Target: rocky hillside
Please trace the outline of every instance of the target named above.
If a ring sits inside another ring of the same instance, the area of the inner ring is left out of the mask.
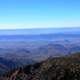
[[[32,65],[28,65],[22,68],[15,69],[10,72],[7,73],[2,76],[4,77],[0,77],[0,80],[80,80],[80,53],[77,53],[69,56],[61,57],[53,58],[55,59],[50,58],[47,60],[40,63],[37,63]]]

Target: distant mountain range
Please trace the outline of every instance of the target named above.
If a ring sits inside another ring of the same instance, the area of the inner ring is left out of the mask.
[[[33,29],[4,29],[0,30],[0,35],[30,35],[43,34],[56,34],[57,32],[57,34],[61,33],[72,34],[72,33],[75,34],[75,33],[80,34],[80,27],[74,27],[70,28],[47,28]]]
[[[34,34],[30,35],[32,34],[28,35],[0,35],[0,40],[25,40],[23,41],[28,40],[46,40],[53,39],[51,40],[56,39],[54,40],[62,38],[64,39],[65,38],[80,38],[80,33],[57,33],[55,34],[38,34],[32,35]]]
[[[24,66],[30,64],[37,63],[35,62],[40,62],[49,58],[50,57],[61,57],[65,56],[70,55],[76,52],[80,52],[80,28],[62,28],[58,29],[35,29],[23,30],[25,29],[19,30],[0,30],[0,71],[1,73],[4,72],[8,71],[14,68],[16,68],[20,66]]]
[[[51,43],[47,44],[43,46],[37,47],[33,49],[34,48],[20,48],[22,47],[18,48],[14,48],[8,49],[6,47],[6,50],[4,49],[1,50],[1,48],[0,51],[1,51],[0,54],[1,58],[0,56],[0,67],[1,65],[0,70],[1,75],[4,71],[4,73],[18,67],[21,67],[27,65],[32,64],[43,61],[49,58],[50,57],[54,58],[57,57],[61,57],[70,55],[76,52],[80,52],[80,44],[70,44],[66,43],[68,44],[61,43],[63,44],[54,43]]]
[[[80,38],[80,28],[76,27],[78,28],[74,27],[76,28],[54,28],[40,29],[20,29],[6,30],[0,30],[0,41],[11,41],[9,40],[14,41],[22,41],[33,40],[31,41],[36,40],[46,40],[51,41],[49,40],[54,40],[58,39],[58,40],[62,38],[64,39],[67,38],[75,38],[73,39],[77,38]]]

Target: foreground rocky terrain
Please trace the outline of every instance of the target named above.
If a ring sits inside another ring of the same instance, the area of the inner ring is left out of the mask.
[[[23,67],[18,68],[6,73],[2,76],[1,75],[0,80],[80,80],[80,53],[75,53],[75,54],[68,56],[62,57],[50,58],[42,62],[33,64],[32,65],[28,65]]]

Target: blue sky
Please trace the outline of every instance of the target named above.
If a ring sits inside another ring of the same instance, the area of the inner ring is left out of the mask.
[[[51,28],[58,27],[76,27],[80,26],[80,0],[0,0],[0,29],[9,29],[24,28],[48,28],[53,27]]]

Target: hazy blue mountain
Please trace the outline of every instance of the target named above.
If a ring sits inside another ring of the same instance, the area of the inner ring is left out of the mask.
[[[60,28],[56,29],[57,28],[53,29],[29,29],[23,30],[25,29],[9,30],[0,30],[0,67],[1,65],[0,70],[2,72],[6,71],[6,69],[8,70],[9,68],[13,68],[15,67],[24,65],[29,64],[35,63],[35,62],[44,60],[50,57],[61,57],[61,56],[73,54],[75,52],[80,52],[80,28]]]
[[[32,34],[30,35],[35,34],[46,34],[59,33],[65,33],[69,34],[74,33],[72,34],[78,33],[79,35],[80,31],[80,28],[79,27],[76,27],[72,28],[49,28],[35,29],[15,29],[11,30],[13,29],[9,29],[5,30],[7,29],[0,30],[0,35],[29,35]]]
[[[59,39],[58,40],[61,38],[64,38],[62,39],[67,38],[80,38],[80,28],[51,28],[53,29],[49,28],[50,29],[46,28],[48,29],[21,29],[7,30],[0,30],[0,41],[5,41],[3,40],[7,41],[11,40],[11,41],[15,40],[13,41],[20,41],[33,40],[31,41],[36,40],[50,40],[48,41],[53,40]]]

